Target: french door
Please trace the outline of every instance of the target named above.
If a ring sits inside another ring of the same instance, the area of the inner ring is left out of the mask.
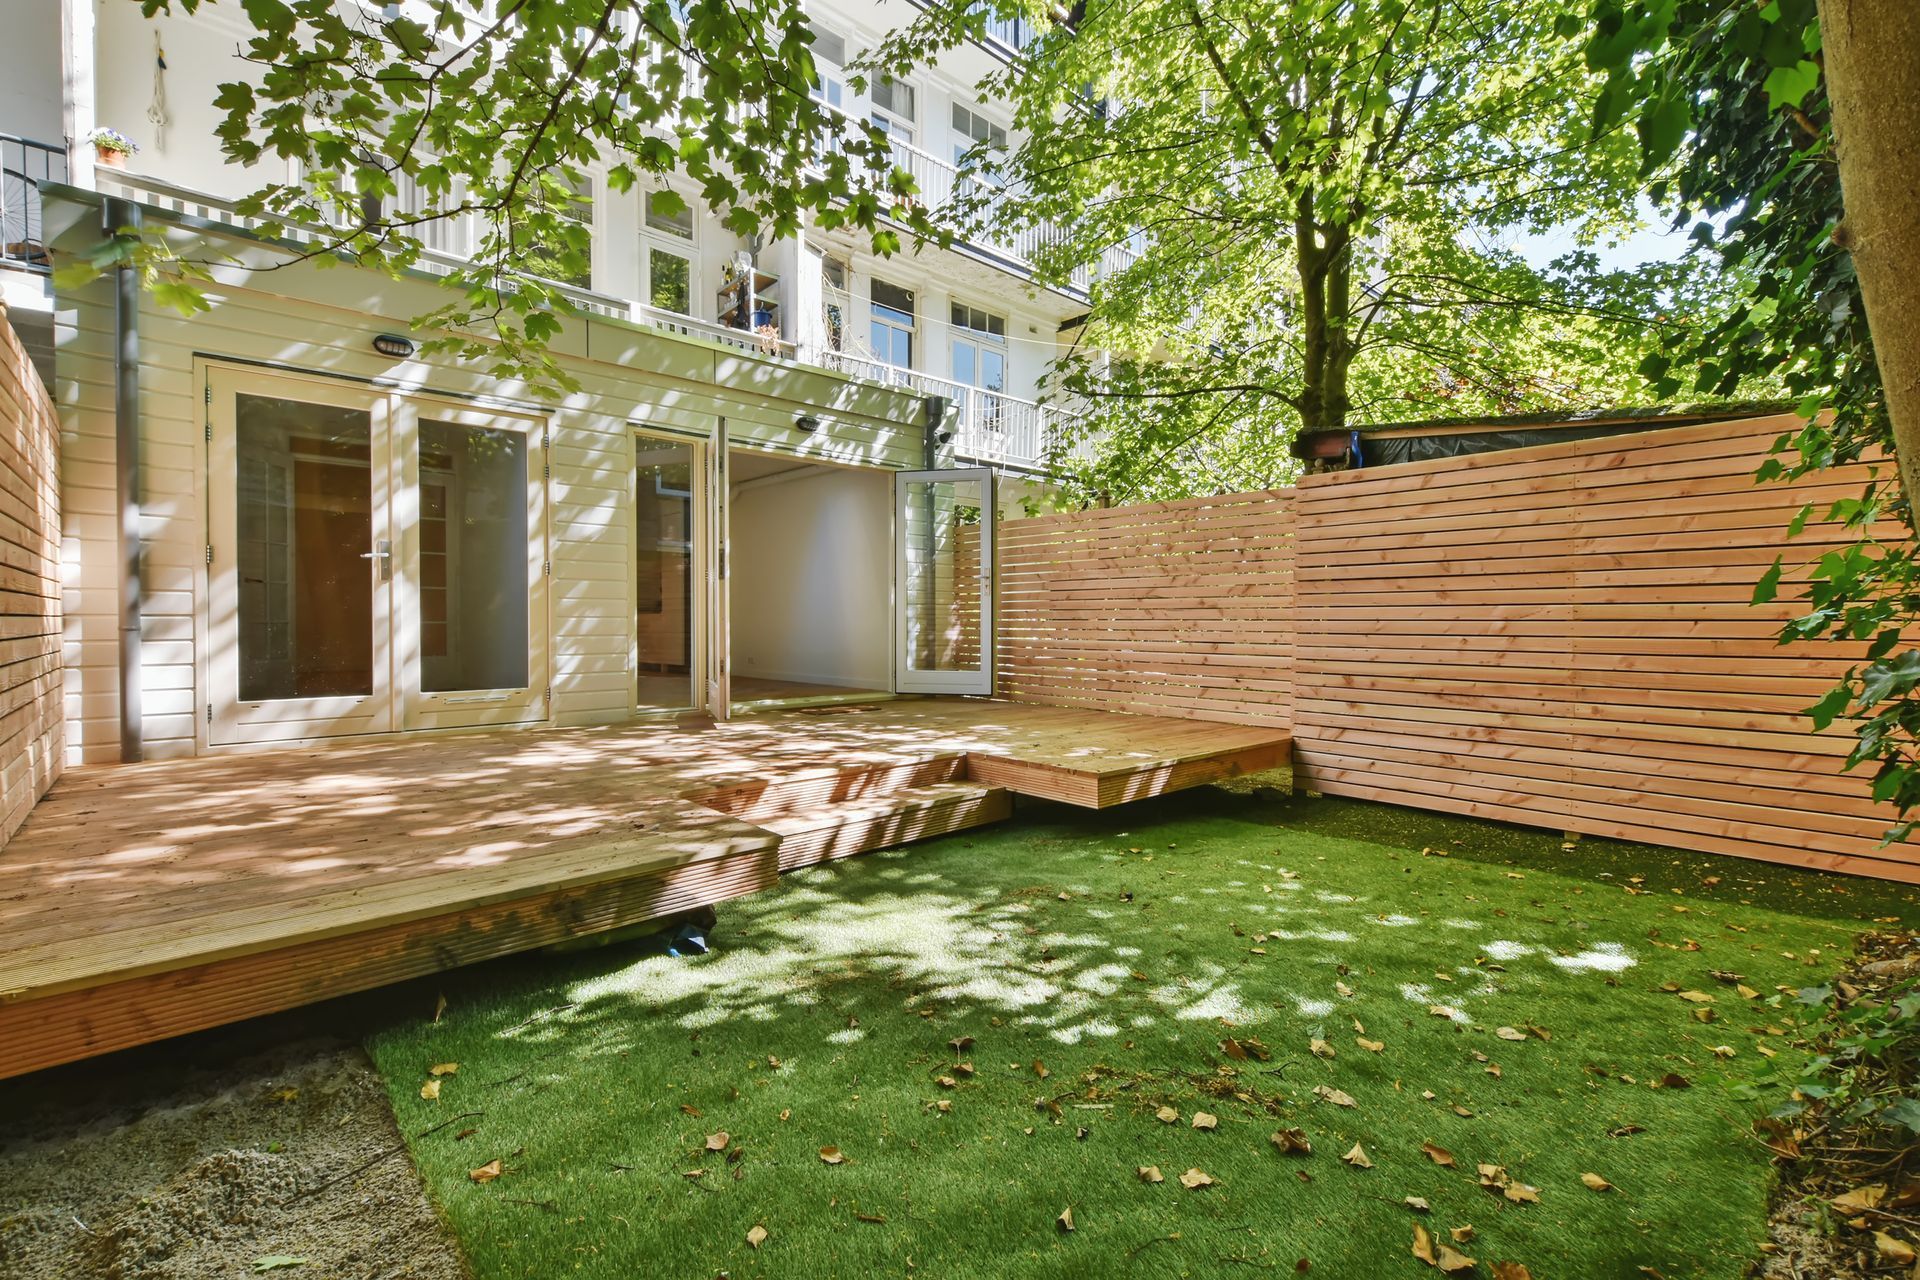
[[[995,495],[993,473],[987,467],[901,472],[895,479],[897,547],[895,598],[896,620],[895,690],[912,693],[989,695],[993,692]]]
[[[207,371],[208,489],[207,741],[213,745],[527,722],[545,718],[548,669],[544,422],[536,418],[281,373],[213,367]]]

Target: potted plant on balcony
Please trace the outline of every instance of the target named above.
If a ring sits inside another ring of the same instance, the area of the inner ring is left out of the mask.
[[[116,130],[102,126],[91,130],[84,139],[94,147],[97,164],[108,167],[123,168],[128,157],[137,151],[138,147],[128,137]]]

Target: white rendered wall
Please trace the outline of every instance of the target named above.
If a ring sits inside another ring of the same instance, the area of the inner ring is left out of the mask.
[[[0,132],[58,145],[63,141],[62,58],[61,7],[59,0],[9,0],[5,5],[5,40],[0,42]]]
[[[733,672],[736,676],[798,681],[868,689],[889,689],[892,676],[892,479],[887,473],[839,468],[814,468],[803,477],[735,489],[730,512],[730,557]]]

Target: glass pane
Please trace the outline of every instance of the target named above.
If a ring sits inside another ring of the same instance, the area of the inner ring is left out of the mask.
[[[676,211],[669,211],[659,191],[648,193],[646,198],[645,221],[648,227],[665,232],[686,240],[692,240],[694,235],[693,209],[682,200]]]
[[[649,253],[649,301],[654,308],[682,314],[691,314],[691,264],[687,258],[659,249],[651,249]]]
[[[904,608],[906,612],[906,664],[911,671],[974,671],[982,666],[981,484],[977,481],[909,481],[906,488]]]
[[[523,432],[422,420],[419,440],[421,689],[428,692],[524,688],[527,683],[529,637],[528,554],[528,436]]]
[[[692,445],[642,440],[638,441],[635,514],[637,702],[643,707],[678,709],[696,705],[693,672],[695,606],[692,489],[694,466]]]
[[[372,560],[371,421],[369,412],[243,393],[236,397],[239,698],[243,701],[372,694],[373,690],[373,587],[376,561]]]
[[[952,377],[957,382],[968,385],[975,385],[975,371],[974,348],[971,343],[957,341],[952,344]]]
[[[987,348],[982,348],[980,354],[980,364],[981,380],[977,385],[992,391],[1005,391],[1005,353]]]

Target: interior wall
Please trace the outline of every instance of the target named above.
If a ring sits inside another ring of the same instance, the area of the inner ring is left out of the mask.
[[[811,466],[788,478],[758,479],[740,474],[742,451],[736,451],[730,510],[731,645],[734,676],[835,685],[858,689],[887,689],[892,679],[892,475],[883,471]]]

